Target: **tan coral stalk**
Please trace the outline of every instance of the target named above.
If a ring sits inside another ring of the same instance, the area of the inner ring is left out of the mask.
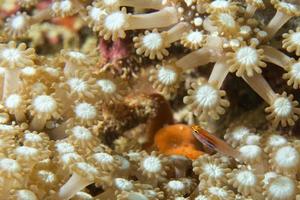
[[[93,166],[85,162],[78,162],[72,166],[73,173],[69,180],[60,188],[58,195],[60,200],[67,200],[71,198],[73,196],[79,191],[80,191],[88,185],[94,182],[94,181],[96,177],[99,173],[97,169]]]
[[[180,22],[173,27],[169,30],[164,32],[159,33],[156,28],[151,32],[147,31],[146,30],[145,35],[141,34],[138,36],[133,38],[134,44],[137,54],[141,55],[143,54],[151,59],[159,58],[157,59],[162,60],[164,56],[168,56],[169,54],[168,50],[166,48],[170,47],[171,43],[175,42],[175,41],[179,40],[182,34],[183,33],[189,30],[190,28],[189,24],[185,22]]]
[[[139,0],[105,0],[97,2],[100,8],[101,7],[110,10],[115,10],[119,8],[120,7],[126,6],[130,7],[139,8],[156,9],[158,10],[163,8],[165,3],[163,0],[150,0],[142,2]]]
[[[190,53],[183,57],[177,61],[176,60],[176,65],[181,68],[185,70],[190,69],[207,64],[211,62],[214,62],[216,58],[215,55],[216,52],[211,51],[211,49],[209,48],[204,47],[200,49]]]
[[[280,51],[275,48],[271,46],[264,46],[266,45],[260,47],[264,50],[264,56],[263,60],[267,62],[269,62],[281,67],[284,69],[287,69],[292,61],[293,61],[292,58],[286,55]]]
[[[251,18],[255,13],[257,9],[264,9],[265,7],[263,0],[246,0],[247,5],[245,15],[245,17]]]
[[[271,0],[271,2],[277,10],[276,14],[275,15],[271,20],[267,26],[265,30],[268,32],[268,37],[269,39],[273,37],[280,28],[290,19],[295,16],[299,16],[300,14],[300,6],[295,3],[295,4],[280,0]]]
[[[289,29],[288,33],[285,33],[281,36],[285,39],[282,40],[282,47],[287,50],[287,51],[291,53],[292,52],[296,52],[294,53],[298,56],[300,56],[300,27],[297,27],[296,31],[290,30]]]
[[[217,83],[217,87],[220,89],[226,77],[229,72],[229,67],[226,63],[226,59],[222,58],[216,62],[209,77],[208,83]]]
[[[123,7],[122,11],[115,11],[108,14],[102,17],[100,27],[101,27],[100,31],[100,35],[106,40],[112,38],[113,42],[119,38],[124,38],[126,35],[125,31],[128,30],[145,29],[154,28],[167,27],[178,22],[178,15],[177,10],[173,7],[166,7],[161,10],[153,13],[147,14],[128,15]]]

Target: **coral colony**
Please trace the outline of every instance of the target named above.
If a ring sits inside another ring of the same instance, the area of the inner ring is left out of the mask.
[[[294,0],[0,0],[0,200],[265,200],[289,200],[300,199],[300,142],[298,138],[300,109],[297,91],[300,87],[300,1]],[[238,103],[252,100],[258,102],[243,109]],[[255,126],[254,119],[263,119],[260,125]]]

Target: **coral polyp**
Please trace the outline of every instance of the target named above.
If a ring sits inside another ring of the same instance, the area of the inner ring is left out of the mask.
[[[300,112],[299,101],[300,75],[300,2],[292,0],[57,0],[0,0],[0,199],[7,200],[150,200],[213,200],[254,199],[291,200],[300,198],[299,173],[300,161],[299,122]]]

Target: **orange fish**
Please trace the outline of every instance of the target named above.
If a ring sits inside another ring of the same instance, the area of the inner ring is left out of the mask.
[[[211,134],[205,130],[200,127],[200,126],[195,125],[193,126],[192,127],[193,131],[193,135],[194,135],[196,139],[198,139],[202,144],[215,151],[217,151],[228,156],[236,158],[239,156],[239,152],[238,151],[234,149],[225,142],[219,138]]]

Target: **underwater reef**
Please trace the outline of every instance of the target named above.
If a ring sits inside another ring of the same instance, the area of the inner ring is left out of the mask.
[[[300,92],[300,0],[0,0],[0,200],[265,200],[300,200]]]

